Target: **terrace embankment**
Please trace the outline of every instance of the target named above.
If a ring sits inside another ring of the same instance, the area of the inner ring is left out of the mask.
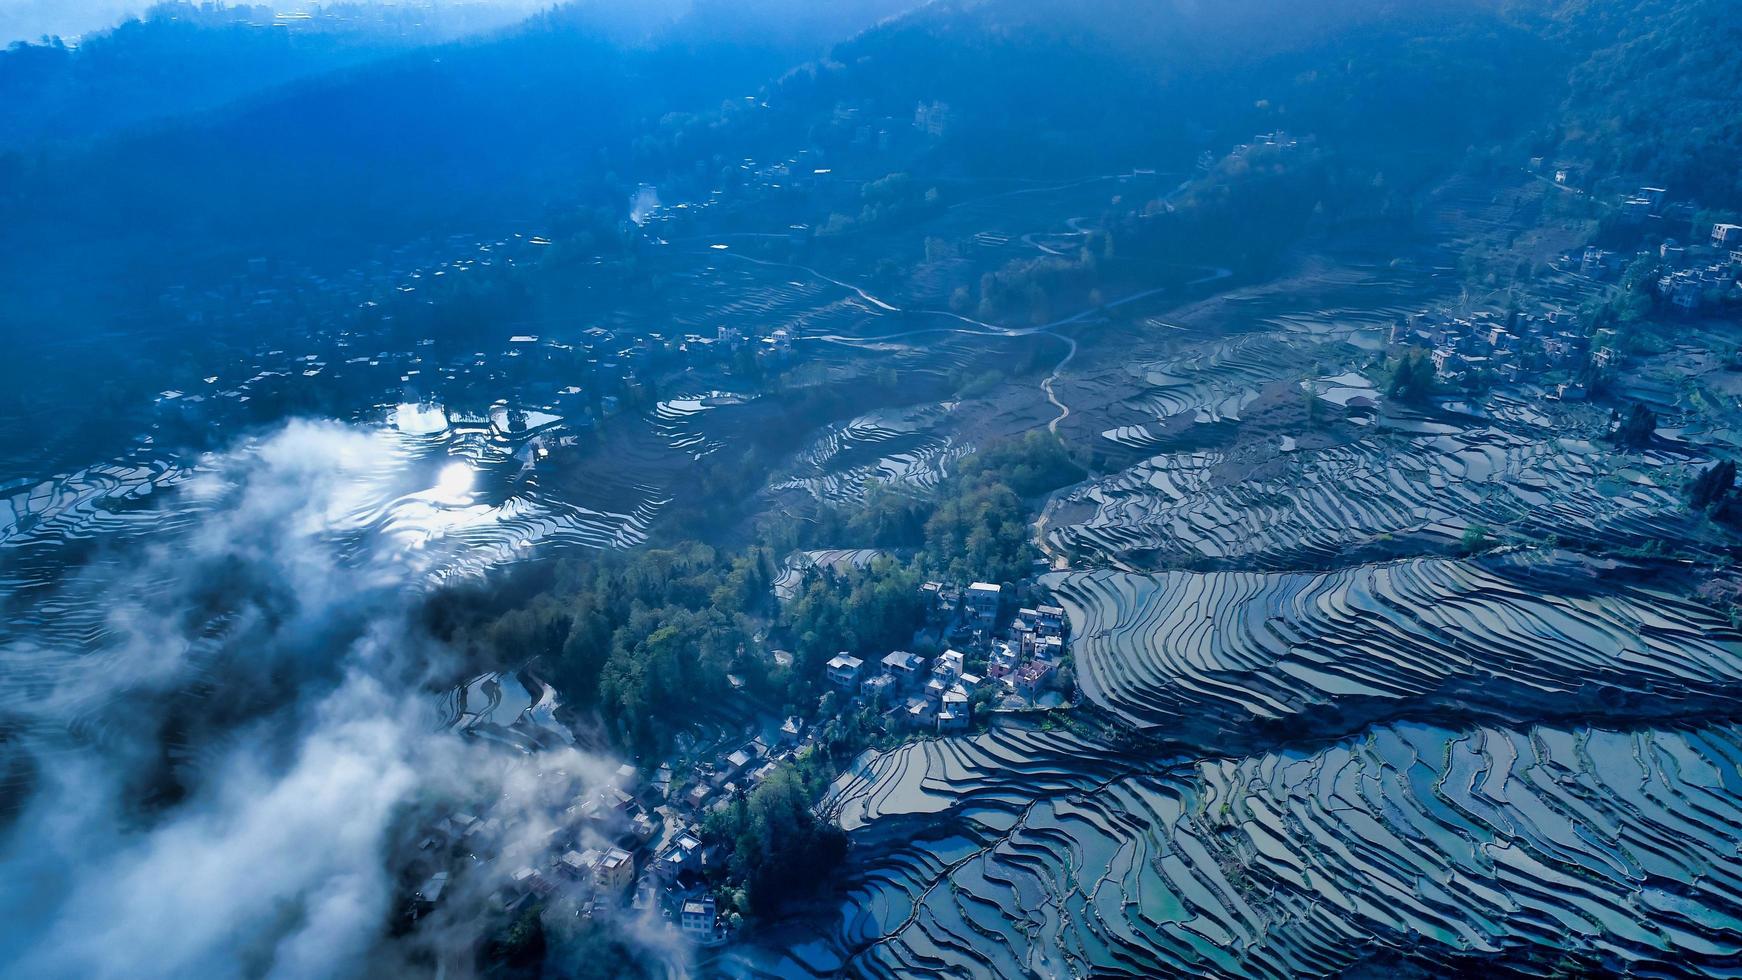
[[[1210,752],[1243,751],[1284,740],[1340,737],[1367,723],[1404,714],[1442,718],[1460,714],[1512,719],[1689,717],[1742,711],[1742,637],[1720,611],[1568,557],[1556,563],[1536,558],[1516,560],[1411,559],[1323,573],[1177,572],[1149,575],[1104,571],[1050,575],[1046,580],[1070,616],[1080,683],[1088,700],[1145,733]]]
[[[1732,725],[1630,731],[1580,726],[1451,728],[1400,722],[1313,750],[1285,750],[1166,766],[1107,778],[1060,778],[1051,767],[1062,744],[912,743],[871,761],[846,783],[854,819],[903,821],[898,814],[941,809],[914,787],[962,782],[973,790],[966,803],[933,819],[930,832],[861,853],[826,941],[762,952],[756,968],[790,976],[843,971],[864,976],[961,975],[1328,977],[1402,949],[1431,970],[1489,975],[1510,970],[1704,977],[1731,976],[1742,963],[1742,861],[1733,845],[1742,825],[1742,732]],[[1071,745],[1088,771],[1098,765],[1092,745]]]

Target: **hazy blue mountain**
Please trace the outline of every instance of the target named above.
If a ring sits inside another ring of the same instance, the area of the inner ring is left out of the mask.
[[[267,6],[200,6],[182,0],[156,5],[142,16],[81,38],[74,47],[55,37],[0,49],[0,90],[10,96],[0,101],[0,149],[27,149],[40,141],[89,140],[172,117],[214,109],[310,77],[499,25],[511,17],[507,11],[487,12],[484,8],[430,9],[350,3],[331,4],[313,16],[279,16]]]

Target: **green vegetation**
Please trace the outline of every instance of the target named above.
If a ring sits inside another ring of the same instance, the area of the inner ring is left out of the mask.
[[[823,872],[837,865],[846,853],[846,836],[838,827],[818,819],[812,811],[812,803],[827,783],[808,783],[796,765],[786,765],[767,776],[754,790],[709,813],[703,828],[706,839],[724,844],[727,856],[722,880],[739,884],[729,902],[748,918],[765,918],[793,903],[814,895],[827,879]]]
[[[1699,473],[1689,484],[1688,491],[1690,505],[1698,511],[1721,506],[1728,502],[1735,488],[1737,469],[1735,461],[1726,460],[1716,463]]]
[[[1639,402],[1634,402],[1613,433],[1612,438],[1617,445],[1625,448],[1638,449],[1649,447],[1655,440],[1657,417],[1651,409]]]
[[[789,639],[796,659],[791,676],[774,675],[774,689],[784,691],[787,700],[794,703],[811,694],[827,660],[840,651],[876,657],[909,643],[923,616],[918,592],[921,579],[912,567],[890,559],[878,559],[867,569],[851,571],[841,576],[813,576],[804,591],[782,611],[778,621],[781,634]]]
[[[823,664],[841,650],[874,657],[909,644],[924,618],[917,589],[924,577],[1013,582],[1028,576],[1037,555],[1030,540],[1026,499],[1081,479],[1084,473],[1047,434],[1033,434],[968,455],[932,499],[922,499],[872,485],[862,508],[823,511],[807,536],[826,545],[845,541],[914,551],[910,558],[881,557],[864,569],[812,574],[794,601],[778,608],[770,592],[777,565],[789,549],[808,542],[763,540],[732,553],[691,539],[633,551],[578,554],[489,594],[454,590],[437,595],[425,611],[432,632],[484,664],[511,667],[535,660],[577,714],[598,714],[610,736],[623,750],[647,759],[665,752],[687,718],[732,691],[728,673],[742,679],[745,693],[785,713],[800,711],[823,691]],[[774,665],[764,645],[785,645],[795,653],[791,667]]]
[[[643,980],[654,975],[646,956],[631,945],[615,926],[590,917],[545,919],[545,906],[528,903],[500,924],[478,950],[479,975],[486,980],[534,980],[555,975],[570,980]],[[547,958],[562,963],[560,972],[552,974]]]
[[[1463,552],[1468,555],[1479,554],[1493,547],[1496,539],[1487,527],[1480,525],[1469,525],[1462,534],[1460,544]]]
[[[486,977],[508,980],[514,978],[539,976],[547,949],[547,936],[542,920],[542,907],[534,903],[525,906],[504,924],[502,928],[481,947],[479,964]]]
[[[762,612],[768,604],[769,557],[758,549],[728,559],[708,546],[692,542],[675,547],[595,554],[564,560],[532,598],[475,618],[456,608],[476,598],[465,594],[440,599],[430,614],[438,633],[484,662],[513,666],[533,659],[541,662],[575,711],[597,711],[618,743],[636,754],[665,749],[673,732],[668,720],[726,693],[728,671],[754,665],[744,654],[744,618]]]
[[[1044,255],[1030,258],[1012,259],[996,271],[983,274],[979,284],[979,301],[976,315],[982,319],[993,320],[1018,316],[1036,325],[1054,320],[1059,298],[1070,295],[1086,293],[1096,281],[1100,258],[1111,254],[1111,239],[1097,232],[1074,257]]]
[[[1655,285],[1661,271],[1661,262],[1649,255],[1642,255],[1629,264],[1624,271],[1618,289],[1585,305],[1581,311],[1582,316],[1594,330],[1611,329],[1631,331],[1657,311],[1658,301]]]
[[[1742,181],[1734,164],[1742,150],[1742,130],[1734,123],[1742,114],[1742,62],[1733,53],[1742,48],[1742,23],[1729,0],[1570,0],[1559,5],[1551,33],[1586,54],[1570,71],[1568,92],[1562,111],[1562,149],[1571,154],[1588,156],[1600,171],[1638,175],[1715,208],[1742,206]]]
[[[957,466],[957,479],[978,486],[1000,481],[1020,497],[1032,498],[1080,481],[1087,476],[1086,471],[1073,460],[1055,436],[1036,430],[1014,439],[996,443],[964,458]]]
[[[1436,372],[1426,353],[1417,348],[1398,354],[1392,365],[1390,378],[1386,390],[1388,396],[1403,402],[1413,404],[1423,404],[1430,400],[1437,389]]]

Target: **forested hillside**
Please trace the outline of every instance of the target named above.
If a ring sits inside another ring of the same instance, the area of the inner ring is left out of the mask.
[[[1735,4],[1726,0],[1644,0],[1633,4],[1610,0],[1572,0],[1559,13],[1558,28],[1565,43],[1589,53],[1570,70],[1568,91],[1559,127],[1565,153],[1587,155],[1597,171],[1636,175],[1717,208],[1742,205],[1742,83],[1742,19]]]

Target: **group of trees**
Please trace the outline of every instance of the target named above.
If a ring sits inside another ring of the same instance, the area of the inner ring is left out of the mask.
[[[1618,288],[1588,303],[1582,308],[1581,313],[1593,330],[1610,329],[1627,332],[1656,312],[1658,301],[1656,285],[1661,269],[1661,263],[1653,256],[1643,254],[1629,264],[1623,272]]]
[[[1642,403],[1634,402],[1625,415],[1619,419],[1611,435],[1612,440],[1622,448],[1639,449],[1647,448],[1654,442],[1657,422],[1656,413]]]
[[[1395,359],[1386,391],[1387,396],[1405,403],[1422,404],[1429,400],[1437,388],[1436,371],[1431,361],[1425,353],[1417,348],[1402,353]]]
[[[1737,467],[1735,461],[1721,461],[1702,471],[1690,482],[1688,489],[1689,500],[1692,507],[1698,510],[1710,510],[1721,509],[1731,500],[1736,481]]]
[[[753,548],[730,558],[703,544],[690,542],[669,547],[581,556],[565,560],[531,598],[477,615],[452,610],[452,603],[474,601],[473,595],[443,600],[433,631],[482,662],[514,667],[536,659],[564,696],[564,703],[579,712],[596,711],[623,748],[636,753],[655,753],[665,748],[674,732],[670,719],[727,691],[727,673],[747,662],[745,621],[767,607],[771,568],[767,551]]]
[[[800,768],[789,764],[777,769],[758,784],[754,790],[709,813],[703,827],[704,837],[723,846],[725,855],[724,880],[736,885],[730,903],[747,915],[765,918],[791,903],[814,895],[830,870],[846,855],[846,836],[837,826],[819,819],[811,808],[823,785],[808,785]]]
[[[1036,325],[1052,319],[1061,297],[1088,292],[1098,280],[1099,262],[1111,256],[1111,238],[1098,232],[1091,235],[1075,256],[1046,255],[1029,258],[1012,259],[997,271],[984,273],[981,278],[976,316],[989,320],[1018,316]],[[952,300],[952,305],[965,307],[968,294],[959,291]]]
[[[1742,84],[1742,62],[1730,55],[1742,42],[1742,27],[1729,0],[1582,0],[1561,5],[1556,17],[1565,40],[1584,56],[1571,68],[1560,128],[1564,152],[1587,155],[1600,170],[1641,175],[1710,206],[1742,206],[1742,182],[1733,163],[1742,147],[1742,131],[1727,122],[1736,118]]]
[[[937,503],[925,526],[920,565],[928,576],[959,581],[980,580],[1011,583],[1029,575],[1038,556],[1029,527],[1029,510],[1023,500],[1078,481],[1086,475],[1051,435],[1035,432],[1022,438],[993,445],[962,460],[955,475],[940,490]]]
[[[840,650],[876,656],[907,644],[924,619],[917,592],[923,578],[1014,582],[1030,575],[1037,553],[1032,543],[1026,500],[1080,480],[1086,475],[1051,435],[1039,432],[997,443],[964,457],[935,495],[924,499],[875,484],[869,488],[862,508],[826,510],[812,532],[821,544],[841,541],[911,553],[909,559],[882,558],[861,569],[814,574],[802,593],[781,612],[779,631],[793,647],[799,679],[819,675],[822,662]],[[805,689],[802,684],[789,687],[795,696]]]
[[[883,557],[869,567],[840,574],[813,574],[804,591],[783,609],[778,621],[782,634],[788,638],[795,656],[794,677],[775,677],[777,689],[781,680],[793,701],[811,692],[827,660],[840,651],[876,657],[909,644],[923,617],[918,591],[921,579],[912,565]]]
[[[800,542],[767,540],[731,554],[690,539],[640,550],[571,556],[514,596],[445,593],[430,604],[430,630],[484,664],[513,668],[536,660],[576,713],[596,713],[611,736],[627,751],[649,757],[666,749],[687,711],[729,691],[728,673],[740,677],[748,691],[790,711],[800,710],[822,691],[823,664],[842,649],[872,658],[908,645],[925,619],[918,589],[923,577],[1014,582],[1030,575],[1035,557],[1025,500],[1081,479],[1084,474],[1050,435],[1036,434],[990,446],[964,458],[936,495],[925,499],[874,485],[861,509],[825,509],[812,533],[890,551],[864,568],[814,571],[793,600],[777,607],[770,590],[781,555]],[[762,646],[784,643],[795,653],[791,666],[772,664]]]
[[[942,195],[937,187],[917,183],[907,172],[896,172],[868,182],[861,188],[861,208],[856,216],[834,211],[817,231],[824,236],[841,234],[856,228],[911,222],[936,211],[942,204]]]

